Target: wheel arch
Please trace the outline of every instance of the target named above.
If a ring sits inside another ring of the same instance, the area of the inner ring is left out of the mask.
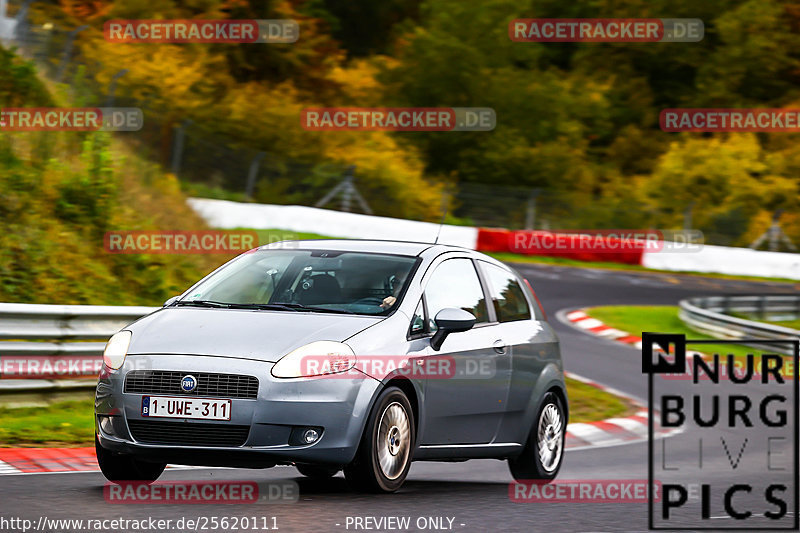
[[[565,415],[565,422],[568,423],[569,417],[569,408],[567,391],[563,373],[560,368],[553,364],[550,364],[542,371],[533,387],[529,403],[525,411],[522,427],[526,428],[522,442],[526,442],[534,426],[537,414],[542,401],[546,394],[551,392],[557,395],[562,404]]]
[[[386,389],[390,387],[394,386],[402,390],[408,399],[411,405],[414,422],[414,430],[416,437],[415,441],[419,441],[420,417],[420,409],[418,393],[417,389],[413,382],[407,378],[396,376],[386,382],[382,388],[378,391],[378,395]],[[416,442],[414,444],[416,447]]]

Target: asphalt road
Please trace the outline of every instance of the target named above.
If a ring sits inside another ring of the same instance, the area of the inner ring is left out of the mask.
[[[530,532],[647,531],[647,505],[640,503],[515,503],[509,499],[509,484],[512,480],[505,463],[494,460],[475,460],[461,463],[415,463],[401,492],[391,495],[362,495],[349,491],[341,475],[325,482],[312,482],[300,476],[293,467],[279,467],[267,470],[238,470],[216,469],[172,470],[165,473],[161,480],[251,480],[261,482],[292,480],[300,485],[297,503],[236,505],[123,505],[106,503],[103,494],[104,478],[98,473],[80,473],[0,476],[0,531],[23,531],[2,519],[25,518],[37,525],[41,516],[50,519],[171,519],[174,523],[164,531],[185,531],[174,526],[180,517],[262,517],[281,531],[398,531],[361,521],[367,527],[355,528],[355,518],[411,517],[410,527],[401,531],[497,531]],[[557,321],[555,314],[560,310],[602,304],[675,304],[683,297],[704,294],[790,292],[798,290],[796,285],[721,280],[691,277],[518,264],[520,271],[531,281],[561,338],[566,369],[641,398],[646,398],[646,379],[641,373],[641,357],[638,350],[596,338]],[[639,444],[571,451],[567,455],[559,479],[647,479],[647,445]],[[670,446],[672,466],[692,469],[698,443],[685,433],[665,440]],[[703,481],[719,477],[726,471],[709,457]],[[758,470],[745,454],[741,468]],[[722,513],[716,501],[711,507],[712,517]],[[721,518],[714,525],[725,528],[731,521]],[[734,459],[741,443],[730,442]],[[762,500],[753,497],[754,508]],[[736,501],[750,504],[750,498]],[[687,384],[675,383],[677,390]],[[439,517],[442,525],[431,519]]]

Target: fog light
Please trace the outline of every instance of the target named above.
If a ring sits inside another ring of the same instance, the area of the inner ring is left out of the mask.
[[[319,438],[319,432],[314,429],[307,429],[303,435],[303,439],[305,443],[310,444],[316,442]]]
[[[106,434],[113,436],[115,433],[113,426],[112,419],[110,416],[105,416],[101,415],[98,416],[100,429]]]

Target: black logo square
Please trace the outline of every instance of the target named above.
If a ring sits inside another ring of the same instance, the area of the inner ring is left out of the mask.
[[[671,373],[682,374],[686,372],[686,339],[684,334],[668,334],[643,332],[642,337],[642,372],[647,374],[660,373]],[[673,357],[669,358],[659,353],[657,355],[657,362],[654,358],[654,353],[658,348],[667,354],[672,353]]]

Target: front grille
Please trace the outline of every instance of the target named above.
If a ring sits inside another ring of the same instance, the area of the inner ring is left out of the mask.
[[[147,394],[160,394],[177,395],[192,397],[215,397],[237,399],[257,399],[259,382],[255,376],[198,372],[185,372],[154,370],[132,370],[126,375],[124,393]],[[183,377],[190,374],[197,378],[197,387],[191,392],[184,392],[181,388],[181,382]]]
[[[129,420],[128,424],[132,435],[135,440],[143,443],[194,446],[242,447],[247,439],[250,427],[245,425],[210,424],[200,423],[184,423],[141,420]]]

